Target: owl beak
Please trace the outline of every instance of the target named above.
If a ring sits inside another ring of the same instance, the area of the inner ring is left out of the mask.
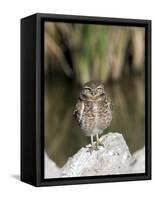
[[[95,96],[96,94],[95,90],[94,92],[93,90],[92,95]]]

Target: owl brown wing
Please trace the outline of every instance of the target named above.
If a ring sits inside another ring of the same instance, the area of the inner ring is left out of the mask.
[[[73,112],[73,115],[76,120],[76,122],[77,120],[79,124],[80,122],[81,121],[84,109],[84,102],[80,100],[78,100],[75,106],[75,108]]]
[[[113,110],[113,104],[111,99],[107,94],[106,100],[109,104],[110,109]]]

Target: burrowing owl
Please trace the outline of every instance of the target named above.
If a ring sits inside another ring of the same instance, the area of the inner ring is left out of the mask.
[[[99,138],[99,134],[103,133],[104,129],[105,129],[109,126],[112,119],[112,104],[111,100],[106,93],[104,87],[103,83],[99,81],[91,81],[84,84],[81,91],[73,113],[73,115],[84,133],[85,133],[86,136],[90,136],[91,138],[92,149],[97,149],[100,144]],[[96,147],[94,142],[93,141],[93,136],[96,136]]]

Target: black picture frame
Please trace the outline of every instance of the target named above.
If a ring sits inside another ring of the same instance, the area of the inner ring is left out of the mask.
[[[126,19],[98,17],[78,16],[68,15],[46,14],[38,13],[21,19],[21,181],[28,183],[35,186],[46,186],[61,185],[95,183],[126,181],[147,180],[151,179],[151,20]],[[142,174],[111,175],[105,176],[82,177],[66,178],[44,179],[44,51],[44,33],[43,29],[44,21],[68,22],[77,23],[105,24],[125,26],[130,26],[145,27],[145,99],[145,125],[146,123],[145,130],[145,141],[146,145],[145,152],[146,157],[145,162],[146,172]]]

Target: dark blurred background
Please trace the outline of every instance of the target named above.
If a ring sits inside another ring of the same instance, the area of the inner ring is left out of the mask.
[[[72,116],[73,109],[75,105],[82,84],[90,80],[100,80],[104,82],[106,90],[112,99],[114,105],[113,116],[113,120],[110,127],[103,132],[107,133],[111,131],[122,133],[129,147],[130,152],[133,153],[145,144],[145,93],[144,89],[145,85],[144,75],[145,61],[145,29],[138,27],[131,27],[115,26],[78,24],[45,22],[45,55],[44,53],[45,60],[45,134],[45,149],[50,158],[59,166],[63,166],[67,159],[79,150],[83,146],[90,142],[90,138],[84,136]]]

